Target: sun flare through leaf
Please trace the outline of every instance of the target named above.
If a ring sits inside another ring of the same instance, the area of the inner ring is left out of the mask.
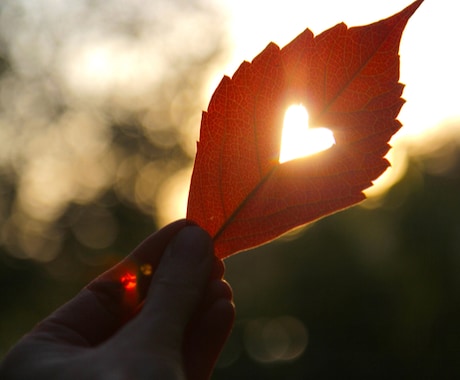
[[[397,118],[404,101],[401,97],[404,86],[399,81],[399,45],[406,23],[424,0],[417,0],[397,14],[371,24],[349,28],[343,22],[315,36],[308,28],[282,48],[272,42],[250,62],[245,60],[232,76],[224,76],[212,96],[207,110],[202,113],[200,132],[188,199],[187,218],[205,229],[213,239],[216,257],[222,258],[265,243],[297,227],[356,204],[365,199],[364,190],[389,167],[389,162],[385,157],[390,148],[389,141],[402,125]],[[285,108],[292,104],[308,105],[310,116],[310,130],[306,111],[296,106],[285,115]],[[313,152],[317,153],[302,159],[293,159]],[[286,119],[285,131],[281,131],[284,115]]]
[[[309,119],[308,112],[304,106],[300,105],[292,105],[287,110],[285,114],[282,135],[279,162],[282,163],[321,152],[330,148],[335,144],[335,140],[332,131],[324,127],[314,128],[309,128],[308,123]]]

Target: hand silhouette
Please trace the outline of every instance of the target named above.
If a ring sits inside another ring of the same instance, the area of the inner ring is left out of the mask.
[[[124,260],[94,280],[74,298],[43,321],[11,349],[0,367],[0,377],[5,380],[14,379],[28,380],[57,379],[208,379],[212,373],[216,360],[231,329],[234,318],[231,289],[223,279],[224,267],[222,262],[214,257],[212,241],[205,231],[196,226],[189,225],[184,219],[169,225],[149,237]]]

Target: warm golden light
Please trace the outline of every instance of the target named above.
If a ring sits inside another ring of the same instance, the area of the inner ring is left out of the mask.
[[[166,180],[163,184],[160,191],[158,192],[156,200],[156,206],[157,212],[156,217],[159,225],[165,225],[183,217],[186,215],[187,209],[188,193],[190,180],[192,173],[192,167],[188,167],[177,172]]]
[[[405,84],[403,96],[407,101],[397,118],[404,126],[391,140],[393,155],[404,162],[390,161],[394,169],[397,165],[400,169],[390,170],[366,194],[370,197],[377,197],[383,194],[404,175],[404,171],[408,164],[408,157],[422,154],[433,145],[433,140],[443,141],[452,134],[459,137],[459,129],[441,127],[459,118],[458,95],[460,80],[457,69],[460,63],[460,56],[457,49],[453,49],[452,36],[459,35],[460,25],[456,20],[458,14],[455,2],[444,1],[441,6],[436,2],[425,1],[409,22],[403,33],[399,54],[401,58],[400,82]],[[271,40],[282,48],[307,27],[316,35],[341,22],[345,22],[349,27],[369,24],[394,14],[410,4],[412,0],[397,0],[377,2],[371,2],[364,0],[351,0],[346,2],[338,0],[322,1],[287,0],[280,2],[264,2],[264,17],[257,17],[260,13],[260,2],[221,0],[231,20],[232,54],[224,69],[225,73],[232,74],[239,66],[243,60],[252,60]],[[219,81],[221,77],[221,70],[217,70]],[[218,82],[213,81],[212,92]],[[435,70],[440,67],[439,62],[442,62],[442,70]]]
[[[140,271],[143,275],[148,276],[152,275],[153,271],[152,265],[150,264],[142,264],[140,267]]]
[[[301,105],[292,105],[287,110],[285,115],[282,136],[279,162],[283,163],[294,159],[303,157],[323,151],[332,147],[335,143],[332,131],[326,128],[308,128],[308,113],[305,107]]]

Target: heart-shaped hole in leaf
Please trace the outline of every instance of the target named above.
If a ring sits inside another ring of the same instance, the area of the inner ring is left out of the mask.
[[[332,131],[324,127],[312,128],[308,128],[309,117],[306,108],[302,105],[292,105],[287,110],[285,114],[282,134],[279,163],[283,163],[289,161],[314,154],[328,149],[335,144],[335,140]]]

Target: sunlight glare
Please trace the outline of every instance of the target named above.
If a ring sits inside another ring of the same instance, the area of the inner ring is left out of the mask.
[[[295,159],[311,155],[328,149],[335,144],[335,140],[332,131],[324,127],[314,128],[308,128],[308,113],[305,107],[301,105],[292,105],[287,110],[285,114],[281,143],[279,162],[282,163]]]
[[[443,138],[439,128],[452,120],[458,120],[460,113],[458,99],[460,55],[458,49],[452,48],[455,44],[452,36],[459,36],[460,24],[456,20],[458,16],[458,2],[446,1],[425,2],[411,18],[403,34],[399,54],[401,58],[400,82],[405,84],[403,97],[407,100],[398,117],[404,127],[389,142],[393,147],[392,151],[404,151],[398,157],[406,160],[410,156],[417,156],[433,145],[433,138]],[[347,1],[333,0],[316,1],[290,0],[263,3],[263,17],[260,17],[261,2],[221,0],[230,18],[231,46],[233,50],[223,71],[231,75],[239,66],[243,60],[252,60],[271,40],[282,48],[308,27],[316,36],[340,22],[344,22],[350,27],[369,24],[394,14],[410,4],[413,0],[397,0],[374,2],[366,0],[351,0]],[[383,189],[379,194],[383,193],[399,180],[394,175],[403,175],[402,169],[408,166],[407,162],[399,163],[395,161],[392,166],[401,166],[401,171],[389,170],[368,193],[368,197],[375,197],[378,188]],[[460,129],[456,128],[453,134],[460,137]],[[219,69],[219,82],[221,77]]]
[[[156,197],[156,211],[157,209],[156,219],[159,225],[163,226],[185,216],[187,211],[188,193],[190,180],[193,168],[189,166],[177,172],[166,180],[158,193]]]

